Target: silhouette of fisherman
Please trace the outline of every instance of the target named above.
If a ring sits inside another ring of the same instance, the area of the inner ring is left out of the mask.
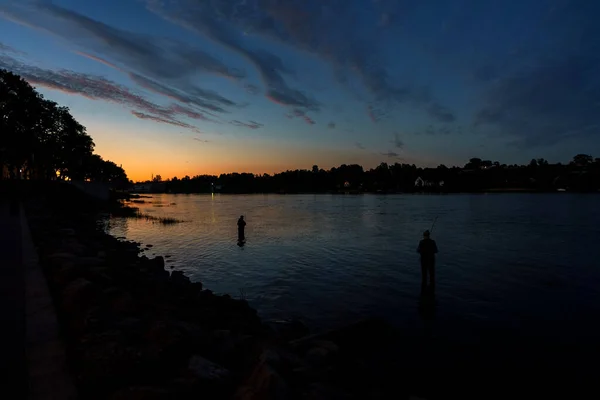
[[[246,223],[242,214],[238,220],[237,224],[238,228],[238,241],[242,242],[243,241],[245,240],[245,236],[244,232],[246,224]]]
[[[423,239],[419,243],[417,251],[420,255],[421,268],[422,274],[422,292],[427,288],[427,278],[429,274],[430,287],[433,291],[435,280],[435,255],[438,251],[436,242],[430,238],[430,231],[426,230],[423,234]]]

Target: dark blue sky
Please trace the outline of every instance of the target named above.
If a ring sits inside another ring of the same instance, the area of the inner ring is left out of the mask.
[[[317,164],[326,168],[343,163],[413,162],[420,165],[461,164],[474,156],[511,163],[541,157],[564,162],[580,151],[600,155],[600,2],[579,0],[457,0],[204,0],[12,1],[0,0],[0,66],[20,73],[49,98],[67,105],[93,136],[100,154],[123,164],[130,174],[140,178],[151,170],[162,175],[240,170],[268,172]]]

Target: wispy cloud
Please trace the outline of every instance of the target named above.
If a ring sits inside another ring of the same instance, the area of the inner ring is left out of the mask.
[[[364,145],[359,142],[355,142],[354,144],[356,148],[357,148],[361,150],[365,150],[367,148]]]
[[[25,53],[14,48],[1,42],[0,43],[0,53],[10,53],[14,55],[24,55]]]
[[[198,128],[187,123],[180,121],[179,117],[183,116],[199,120],[207,119],[200,113],[177,104],[172,104],[168,106],[162,106],[149,101],[124,86],[100,76],[80,73],[63,69],[54,71],[31,66],[8,56],[0,56],[0,67],[10,70],[20,75],[31,84],[65,93],[84,96],[89,99],[109,102],[121,105],[131,109],[132,114],[138,118],[178,126],[198,132]]]
[[[600,70],[600,59],[595,54],[545,58],[540,60],[533,66],[497,80],[486,92],[484,105],[477,112],[474,122],[475,128],[492,127],[514,138],[516,147],[536,147],[556,144],[566,139],[578,137],[582,140],[588,136],[600,135],[600,86],[591,82],[598,82],[597,77]]]
[[[384,152],[380,153],[380,154],[389,158],[394,158],[398,159],[400,158],[400,154],[392,151],[387,151],[389,152]]]
[[[275,103],[285,106],[302,108],[315,111],[319,110],[320,106],[319,102],[306,93],[290,87],[284,79],[283,74],[293,74],[292,70],[284,64],[280,58],[263,50],[252,49],[242,41],[238,32],[232,26],[230,17],[239,11],[232,11],[244,8],[243,4],[224,3],[217,1],[210,4],[200,1],[161,1],[147,0],[147,5],[150,10],[167,19],[189,29],[214,41],[239,54],[252,64],[259,74],[266,88],[265,96]]]
[[[431,124],[421,129],[419,129],[413,132],[416,135],[440,135],[459,134],[463,133],[462,127],[453,125],[431,125]]]
[[[251,129],[257,129],[263,126],[263,124],[253,121],[251,121],[247,122],[247,123],[236,120],[232,120],[234,121],[230,121],[230,123],[236,126],[245,127]]]
[[[199,87],[192,82],[200,71],[237,80],[244,77],[245,73],[239,69],[228,67],[215,57],[199,49],[171,39],[138,34],[113,27],[86,16],[51,3],[29,3],[13,4],[9,6],[0,6],[3,14],[18,22],[44,30],[65,40],[77,48],[76,52],[81,55],[126,72],[135,83],[152,91],[201,108],[215,112],[226,112],[225,107],[238,106],[235,102],[216,93]]]
[[[372,38],[381,36],[381,20],[387,25],[392,21],[400,21],[409,8],[406,1],[398,2],[394,1],[350,2],[346,0],[331,0],[324,4],[321,0],[289,1],[267,1],[247,0],[243,1],[219,0],[204,1],[200,0],[146,0],[149,9],[166,18],[196,31],[224,45],[246,57],[259,71],[268,89],[267,97],[280,104],[311,108],[318,107],[310,98],[286,85],[281,76],[282,70],[253,53],[234,32],[245,32],[255,36],[267,37],[295,48],[313,53],[330,63],[337,81],[349,85],[351,75],[357,76],[370,95],[372,104],[378,112],[368,114],[374,121],[386,117],[397,104],[408,103],[421,107],[433,117],[448,122],[453,114],[430,96],[423,96],[423,89],[413,86],[410,80],[399,84],[393,83],[387,71],[384,59],[381,55],[379,42]],[[379,16],[379,22],[363,17],[369,13]]]
[[[131,109],[131,114],[140,119],[149,120],[156,122],[177,126],[192,130],[201,133],[198,128],[192,126],[186,123],[172,119],[169,119],[154,115],[151,115],[137,111]]]
[[[316,123],[313,119],[306,115],[305,114],[302,118],[307,124],[312,125],[316,124]]]
[[[398,133],[394,133],[394,138],[392,141],[392,142],[396,148],[401,149],[405,148],[404,147],[404,143],[401,139],[399,134]]]
[[[335,129],[336,127],[336,123],[334,122],[329,122],[328,124],[328,128],[331,129]]]
[[[209,143],[210,141],[208,140],[195,137],[194,136],[193,140],[196,141],[203,143]]]
[[[244,88],[249,94],[256,95],[260,93],[260,88],[257,86],[253,84],[246,84],[245,83]]]

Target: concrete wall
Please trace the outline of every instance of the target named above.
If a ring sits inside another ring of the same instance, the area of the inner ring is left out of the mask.
[[[95,198],[102,200],[108,200],[110,195],[110,185],[106,183],[95,182],[75,181],[70,181],[70,183],[78,188],[87,194]]]

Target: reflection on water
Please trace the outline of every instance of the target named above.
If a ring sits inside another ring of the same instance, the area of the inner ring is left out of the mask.
[[[206,195],[155,195],[144,204],[136,204],[145,213],[176,218],[187,222],[166,226],[139,220],[113,219],[108,230],[114,235],[154,245],[148,254],[171,255],[167,265],[183,271],[212,290],[236,296],[242,288],[251,304],[265,317],[300,316],[314,326],[328,328],[368,315],[383,316],[399,325],[408,336],[421,334],[424,313],[434,322],[433,334],[456,343],[479,342],[489,331],[507,337],[531,337],[573,341],[582,340],[600,332],[594,317],[600,308],[600,280],[598,239],[600,235],[600,198],[594,195],[496,195],[401,196],[252,195],[246,196]],[[432,237],[439,243],[435,299],[420,298],[420,268],[415,248],[423,230],[431,227],[434,217],[438,218]],[[237,246],[237,218],[243,214],[246,219],[246,244]]]

